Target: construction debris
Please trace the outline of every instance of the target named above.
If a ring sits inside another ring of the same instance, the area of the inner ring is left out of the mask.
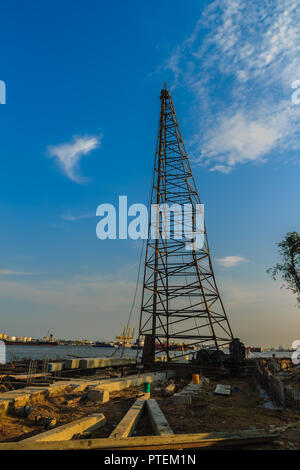
[[[199,392],[201,392],[204,386],[209,383],[209,379],[202,377],[199,382],[200,383],[196,383],[190,382],[181,392],[173,394],[173,403],[176,404],[181,405],[179,404],[191,405],[192,401],[192,398],[197,396]]]
[[[88,392],[87,396],[88,400],[90,400],[96,403],[106,403],[108,400],[109,402],[109,392],[108,390],[96,389],[90,389]]]
[[[36,424],[44,426],[46,429],[50,429],[55,427],[57,423],[57,421],[55,417],[48,417],[36,416],[35,421]]]
[[[30,405],[26,405],[18,409],[15,409],[14,412],[14,416],[19,417],[23,417],[27,418],[33,411],[33,407],[29,406]]]
[[[217,385],[214,391],[215,394],[222,395],[230,396],[231,394],[231,386],[229,385],[217,384]]]
[[[176,389],[176,385],[174,384],[170,384],[168,385],[164,388],[163,393],[165,396],[169,396],[173,395]]]

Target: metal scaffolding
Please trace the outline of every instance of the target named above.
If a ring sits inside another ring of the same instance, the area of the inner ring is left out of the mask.
[[[195,237],[191,239],[182,232],[182,239],[176,231],[178,226],[178,217],[182,217],[183,212],[166,210],[164,205],[191,208],[191,215],[183,220],[190,220],[189,232],[195,233],[198,228],[196,217],[200,201],[188,157],[181,134],[170,92],[165,85],[160,97],[161,105],[159,128],[155,158],[148,237],[146,250],[139,332],[140,336],[145,338],[144,355],[144,362],[154,362],[156,354],[164,352],[170,361],[170,351],[179,343],[183,343],[183,349],[195,346],[199,347],[212,346],[217,354],[223,346],[228,345],[232,341],[233,336],[216,283],[210,256],[205,223],[201,235],[203,244],[200,249],[196,246]],[[193,244],[191,249],[187,249],[187,243]],[[156,238],[151,238],[151,232],[156,233]],[[158,211],[160,206],[163,210]]]

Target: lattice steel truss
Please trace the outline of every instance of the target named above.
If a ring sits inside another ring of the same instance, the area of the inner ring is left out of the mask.
[[[191,241],[183,236],[181,240],[175,234],[175,220],[170,212],[170,239],[165,238],[165,219],[160,211],[155,223],[159,236],[155,239],[150,239],[152,213],[150,208],[149,231],[146,250],[139,334],[147,339],[148,359],[153,362],[156,354],[162,351],[166,353],[168,360],[175,343],[183,343],[187,346],[208,345],[215,347],[217,351],[224,346],[229,344],[233,336],[216,283],[211,261],[205,225],[203,233],[204,243],[202,249],[186,250],[186,243]],[[189,204],[192,209],[192,230],[196,232],[196,206],[200,201],[177,119],[171,96],[165,85],[160,97],[161,103],[160,120],[156,151],[151,200],[151,205],[172,204]]]

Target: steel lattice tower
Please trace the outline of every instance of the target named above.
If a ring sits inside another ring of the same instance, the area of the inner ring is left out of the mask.
[[[146,250],[139,334],[145,337],[144,357],[150,362],[154,361],[156,352],[155,345],[159,344],[162,351],[166,353],[168,361],[173,342],[182,343],[190,346],[197,345],[212,345],[218,352],[220,347],[227,345],[231,342],[233,336],[217,286],[211,261],[205,225],[203,233],[204,241],[202,249],[185,250],[187,239],[175,239],[172,231],[170,239],[165,239],[162,215],[160,212],[156,227],[160,235],[155,239],[150,239],[151,223],[151,213],[150,211],[149,232]],[[195,214],[196,204],[200,204],[199,198],[189,161],[180,130],[171,96],[165,85],[160,97],[161,105],[159,128],[155,158],[151,203],[156,205],[165,204],[190,204],[193,209],[192,228],[196,231]]]

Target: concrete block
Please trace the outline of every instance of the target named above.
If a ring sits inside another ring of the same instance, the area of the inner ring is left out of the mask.
[[[35,388],[25,387],[27,388],[2,393],[0,399],[0,411],[7,412],[9,407],[16,408],[22,407],[28,404],[31,404],[42,400],[47,394],[47,387],[39,387]]]
[[[76,369],[80,367],[80,360],[82,359],[76,358],[74,359],[69,359],[65,360],[64,365],[64,369]]]
[[[0,414],[2,413],[6,413],[9,407],[11,406],[12,402],[12,401],[8,399],[0,398]]]
[[[164,371],[162,372],[158,372],[132,375],[132,376],[120,379],[97,380],[83,379],[78,378],[67,382],[63,381],[58,381],[46,387],[27,387],[23,389],[2,393],[0,397],[0,412],[6,412],[10,406],[15,407],[21,407],[35,402],[49,396],[50,397],[63,394],[72,389],[78,391],[84,391],[89,387],[93,387],[93,390],[98,390],[110,392],[122,390],[126,388],[139,386],[146,382],[153,383],[151,384],[159,383],[171,377],[175,377],[175,371]]]
[[[66,392],[67,389],[71,386],[70,382],[68,382],[58,381],[58,382],[51,384],[48,389],[48,393],[49,397],[58,395]]]
[[[231,395],[231,385],[229,385],[217,384],[217,385],[214,391],[214,394],[224,395],[227,396]]]
[[[17,407],[21,407],[31,402],[31,394],[26,392],[25,388],[24,391],[17,391],[5,392],[5,397],[2,398],[8,399],[12,402],[12,406]]]
[[[62,371],[63,369],[64,363],[49,363],[47,367],[47,371],[50,373],[53,372]]]
[[[109,392],[108,390],[96,389],[90,389],[88,393],[88,399],[94,402],[99,403],[105,403],[109,401]]]
[[[69,384],[73,391],[79,392],[81,391],[85,391],[90,385],[91,387],[91,381],[87,381],[87,380],[82,381],[77,379],[75,381],[75,379],[71,381],[70,380]],[[98,383],[97,381],[96,383]]]
[[[100,427],[106,425],[106,419],[104,415],[100,413],[95,413],[91,415],[74,421],[39,434],[23,440],[22,442],[28,442],[55,441],[59,441],[70,440],[74,435],[82,433],[91,428],[95,429],[95,426]]]
[[[166,418],[163,413],[156,401],[157,400],[151,399],[150,399],[146,401],[146,405],[148,410],[149,417],[152,425],[153,431],[154,431],[156,435],[167,435],[174,434],[168,423]]]
[[[184,391],[190,392],[194,392],[199,393],[197,392],[201,391],[202,385],[201,383],[197,384],[190,383],[189,385],[188,383],[188,386],[184,388]]]
[[[146,399],[143,397],[135,401],[135,402],[111,434],[109,438],[125,438],[132,435],[133,432],[145,405]]]
[[[112,367],[124,366],[128,365],[132,365],[136,364],[136,359],[132,358],[121,358],[115,357],[117,358],[85,358],[80,360],[80,368],[85,369],[101,368]]]
[[[188,391],[182,390],[184,391],[180,392],[180,395],[188,395],[192,397],[196,397],[198,394],[197,392],[193,391]]]
[[[198,394],[202,389],[203,385],[200,380],[200,384],[195,384],[191,381],[180,393],[174,394],[173,399],[173,403],[176,404],[190,405],[192,401],[192,397],[196,397]]]
[[[26,391],[30,394],[30,400],[32,403],[44,400],[48,395],[48,387],[26,387]]]
[[[191,405],[192,401],[192,397],[191,394],[184,394],[180,393],[178,394],[174,394],[173,397],[173,403],[177,405]]]
[[[148,373],[137,375],[133,375],[125,378],[119,379],[113,379],[101,382],[99,388],[104,389],[111,391],[117,391],[125,389],[131,387],[141,386],[144,382],[148,382],[152,384],[159,383],[166,379],[170,377],[175,377],[175,371],[166,371],[164,372],[160,372]]]

